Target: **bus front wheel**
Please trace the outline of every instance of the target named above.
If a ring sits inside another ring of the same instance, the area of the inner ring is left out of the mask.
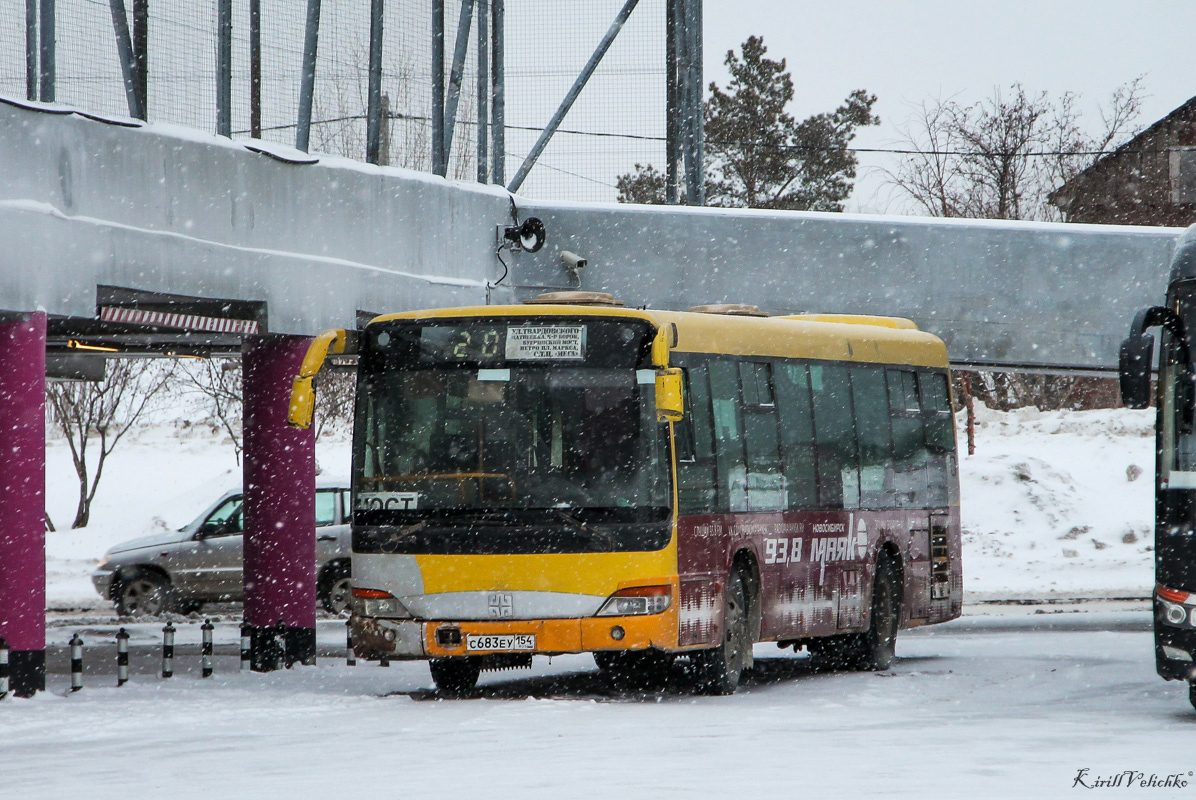
[[[439,691],[446,695],[456,697],[464,695],[473,690],[479,678],[481,669],[481,659],[476,657],[455,657],[451,658],[432,659],[429,664],[432,679]]]
[[[751,645],[746,583],[741,573],[737,570],[729,575],[724,597],[723,632],[722,642],[715,648],[696,653],[692,656],[697,668],[697,685],[700,691],[717,695],[728,695],[734,693],[747,663]]]

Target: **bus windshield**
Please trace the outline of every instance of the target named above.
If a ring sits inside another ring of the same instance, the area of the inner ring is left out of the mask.
[[[655,373],[642,364],[643,326],[593,321],[561,332],[535,334],[541,339],[557,335],[556,342],[527,349],[527,327],[514,322],[495,325],[406,326],[381,335],[383,350],[370,360],[359,387],[359,451],[355,453],[356,509],[366,524],[387,524],[466,512],[541,509],[563,513],[626,509],[664,509],[670,506],[662,427],[655,419]],[[520,327],[523,344],[508,346],[515,327]]]

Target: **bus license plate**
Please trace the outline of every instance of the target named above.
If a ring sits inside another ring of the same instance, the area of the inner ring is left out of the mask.
[[[514,635],[467,635],[466,640],[467,650],[476,652],[495,651],[531,651],[535,649],[535,634],[516,634]]]

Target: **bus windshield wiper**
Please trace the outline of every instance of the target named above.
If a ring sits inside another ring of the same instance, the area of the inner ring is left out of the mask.
[[[601,546],[595,549],[612,550],[614,546],[614,538],[610,531],[596,529],[588,525],[565,509],[551,507],[548,511],[574,529],[589,535],[593,543]]]

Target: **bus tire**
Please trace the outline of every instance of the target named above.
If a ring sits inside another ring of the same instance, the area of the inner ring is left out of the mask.
[[[1196,680],[1189,682],[1189,700],[1193,707],[1196,708]]]
[[[596,663],[603,676],[611,687],[617,691],[652,691],[664,688],[674,659],[673,655],[654,649],[629,651],[598,651],[593,654]]]
[[[481,672],[481,659],[477,657],[452,657],[433,659],[429,662],[431,676],[438,690],[447,696],[458,697],[468,694],[475,688]]]
[[[846,670],[875,671],[888,669],[894,660],[896,636],[900,618],[901,592],[896,568],[890,556],[882,555],[878,561],[874,578],[869,626],[867,631],[827,637],[811,641],[808,645],[815,669],[821,671]]]
[[[704,693],[716,695],[728,695],[734,693],[747,663],[747,657],[752,645],[750,634],[748,600],[746,581],[739,570],[734,570],[729,576],[724,594],[723,639],[719,646],[695,653],[692,658],[696,666],[697,689]]]

